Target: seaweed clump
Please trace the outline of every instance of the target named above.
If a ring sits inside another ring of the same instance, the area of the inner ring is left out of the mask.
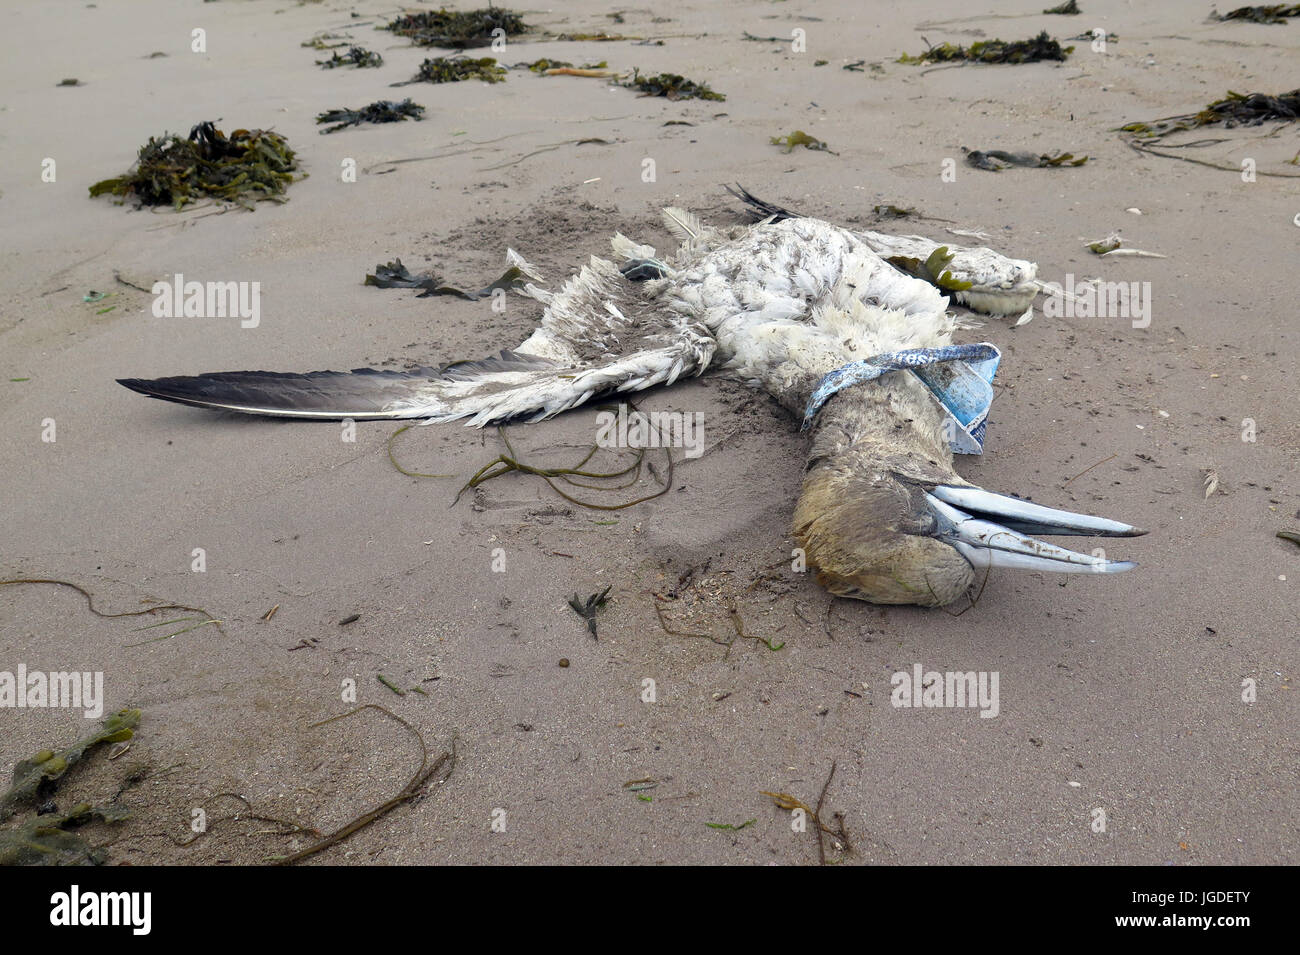
[[[694,99],[725,101],[726,96],[713,90],[706,84],[695,82],[677,74],[665,73],[654,75],[641,75],[635,67],[633,76],[621,85],[629,88],[639,90],[643,96],[664,96],[671,100]]]
[[[1159,140],[1175,132],[1219,124],[1226,128],[1257,126],[1272,120],[1291,121],[1300,118],[1300,88],[1276,96],[1260,93],[1241,94],[1229,91],[1226,97],[1211,104],[1199,112],[1163,118],[1147,122],[1136,122],[1123,125],[1120,129],[1146,141]]]
[[[151,139],[140,150],[134,170],[125,175],[100,181],[89,187],[91,197],[109,194],[124,197],[132,195],[143,205],[172,205],[178,210],[187,203],[202,199],[220,199],[252,209],[248,199],[288,201],[283,195],[298,166],[295,154],[281,135],[270,131],[237,129],[228,138],[209,121],[194,126],[186,139],[174,134]]]
[[[363,284],[380,288],[406,288],[423,290],[418,297],[451,296],[473,301],[489,297],[498,289],[506,290],[522,288],[526,283],[526,274],[516,265],[512,265],[498,278],[484,288],[477,290],[465,290],[449,285],[433,271],[413,274],[403,264],[399,258],[385,264],[378,265],[373,273],[367,274]]]
[[[1062,47],[1058,41],[1050,37],[1046,31],[1042,31],[1038,36],[1027,40],[1008,42],[998,39],[974,42],[969,48],[946,42],[936,46],[931,46],[922,54],[915,56],[903,54],[897,62],[911,64],[950,62],[971,62],[1001,64],[1018,64],[1042,61],[1065,61],[1075,47]]]
[[[327,69],[350,66],[358,68],[379,67],[384,63],[381,55],[358,46],[352,46],[346,54],[342,55],[335,51],[328,60],[316,61],[317,65]]]
[[[408,118],[422,120],[425,107],[414,103],[408,98],[400,102],[388,101],[377,101],[357,110],[345,108],[328,110],[318,115],[316,119],[317,124],[337,123],[320,133],[332,133],[347,127],[364,123],[383,123],[404,121]]]
[[[490,45],[497,35],[515,36],[530,30],[519,14],[504,8],[489,7],[471,11],[450,11],[443,9],[401,16],[383,27],[399,36],[409,37],[417,46],[432,46],[463,49]]]
[[[1212,17],[1220,22],[1234,20],[1267,24],[1286,24],[1289,17],[1300,17],[1300,4],[1278,4],[1241,7],[1233,10],[1226,14],[1213,13]]]
[[[794,132],[785,136],[776,136],[770,137],[771,144],[783,146],[786,153],[790,153],[799,146],[803,146],[808,149],[816,151],[825,151],[835,155],[829,148],[827,144],[801,130],[795,130]]]
[[[422,62],[415,77],[408,81],[392,84],[394,86],[401,86],[419,82],[440,83],[459,82],[476,78],[488,83],[496,83],[504,81],[506,69],[498,64],[496,59],[490,57],[476,58],[457,56],[429,58]]]
[[[1045,9],[1042,12],[1049,15],[1077,15],[1082,12],[1078,6],[1077,0],[1067,0],[1067,2],[1062,3],[1054,7]]]
[[[129,812],[118,805],[96,806],[82,801],[66,812],[46,816],[44,807],[38,808],[35,817],[14,828],[0,831],[0,865],[72,865],[101,864],[106,860],[102,850],[94,848],[72,830],[96,819],[112,823],[128,818]],[[7,821],[25,807],[30,809],[43,800],[48,802],[63,778],[92,749],[102,744],[126,742],[132,738],[141,716],[139,709],[124,709],[104,720],[99,728],[58,753],[47,748],[15,765],[12,787],[0,797],[0,822]]]

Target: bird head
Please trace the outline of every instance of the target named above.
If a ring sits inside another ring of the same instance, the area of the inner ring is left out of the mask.
[[[964,481],[953,468],[937,414],[907,377],[899,375],[884,387],[874,384],[856,386],[839,407],[831,407],[814,444],[794,518],[794,537],[822,586],[834,594],[882,604],[946,605],[960,598],[991,567],[1046,572],[1109,574],[1131,569],[1135,563],[1074,551],[1037,539],[1036,535],[1137,536],[1146,531],[1125,523],[1052,508],[985,490]]]

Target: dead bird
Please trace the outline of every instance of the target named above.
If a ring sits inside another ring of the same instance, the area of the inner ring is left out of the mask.
[[[861,234],[802,216],[719,230],[680,209],[667,209],[664,223],[682,245],[669,257],[616,233],[611,245],[623,264],[596,257],[555,291],[542,288],[540,275],[512,249],[506,257],[531,280],[521,291],[545,306],[539,326],[522,344],[493,358],[404,372],[368,369],[290,374],[248,371],[153,379],[118,379],[123,386],[147,396],[206,408],[294,418],[462,420],[474,427],[510,420],[539,421],[603,396],[639,391],[712,370],[762,388],[815,432],[794,517],[794,536],[822,585],[834,594],[887,604],[945,605],[964,595],[987,567],[1102,574],[1136,566],[1053,546],[1030,535],[1134,536],[1145,532],[1125,523],[1053,509],[979,488],[963,480],[953,467],[953,451],[978,452],[998,353],[992,345],[952,345],[959,324],[940,289],[887,262]],[[988,250],[963,250],[973,262],[988,304],[1022,293],[1024,267]],[[982,388],[986,394],[972,406],[967,398]]]
[[[935,285],[958,303],[980,312],[997,316],[1022,315],[1031,308],[1035,298],[1046,286],[1037,279],[1037,264],[1031,261],[1010,258],[987,248],[940,243],[920,235],[895,235],[866,230],[852,233],[889,262],[916,277]],[[792,218],[801,218],[800,214],[756,197],[740,186],[726,186],[729,192],[748,206],[756,218],[777,222]]]

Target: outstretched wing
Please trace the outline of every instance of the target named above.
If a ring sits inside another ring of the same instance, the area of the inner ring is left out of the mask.
[[[438,369],[423,367],[404,372],[368,369],[291,374],[260,371],[227,372],[156,379],[118,379],[126,388],[154,398],[220,410],[282,417],[320,419],[427,419],[441,421],[464,419],[473,427],[516,418],[539,420],[580,405],[598,395],[641,390],[704,372],[712,359],[717,342],[705,328],[658,302],[653,283],[629,284],[610,261],[595,258],[554,294],[529,284],[524,292],[547,305],[540,327],[518,348],[484,360],[453,363]]]

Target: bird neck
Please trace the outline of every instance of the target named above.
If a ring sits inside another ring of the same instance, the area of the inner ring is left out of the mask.
[[[832,397],[818,415],[815,434],[807,465],[809,471],[849,454],[864,465],[883,467],[927,480],[954,477],[951,449],[945,433],[945,417],[937,401],[921,381],[908,371],[887,373],[876,380],[849,386]]]

